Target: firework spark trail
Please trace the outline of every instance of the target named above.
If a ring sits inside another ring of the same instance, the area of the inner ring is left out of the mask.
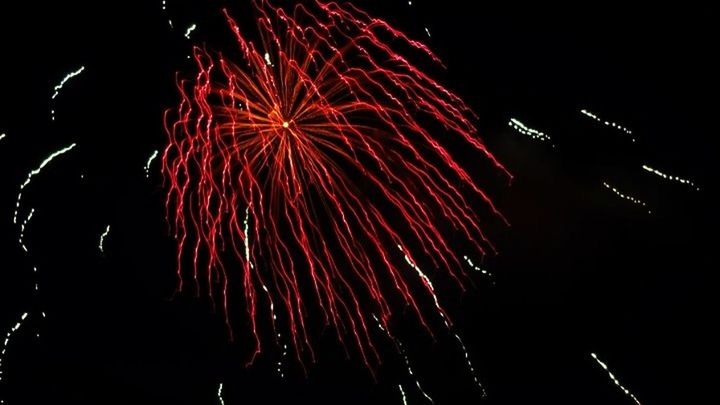
[[[611,121],[604,120],[598,116],[587,110],[583,109],[579,111],[584,115],[592,119],[605,125],[619,130],[632,137],[631,138],[632,142],[637,142],[633,135],[632,131],[627,128],[616,123]]]
[[[104,244],[105,240],[109,234],[110,230],[110,225],[107,225],[106,229],[105,230],[100,236],[98,247],[101,253],[104,253]]]
[[[489,277],[492,277],[492,274],[488,271],[475,265],[471,259],[466,255],[462,257],[464,258],[464,259],[473,270],[480,272],[480,273]]]
[[[617,189],[606,182],[603,182],[603,185],[608,189],[621,198],[631,202],[634,204],[647,208],[647,204],[643,201],[629,195],[624,194]],[[649,208],[647,211],[649,215],[653,212]]]
[[[476,117],[462,99],[426,74],[393,47],[406,48],[429,63],[442,63],[425,45],[347,3],[304,2],[295,6],[290,14],[264,0],[254,1],[262,46],[246,40],[236,22],[224,11],[244,60],[238,65],[218,54],[198,48],[193,49],[198,71],[194,79],[177,81],[182,103],[165,115],[169,142],[162,159],[167,188],[167,213],[177,239],[179,289],[190,272],[197,290],[222,289],[226,321],[229,325],[226,294],[231,278],[241,284],[255,345],[250,361],[261,351],[257,315],[264,300],[257,290],[262,289],[281,305],[284,333],[300,359],[314,356],[306,322],[311,304],[344,347],[351,341],[370,370],[379,360],[368,331],[369,315],[376,311],[384,321],[395,312],[386,296],[394,293],[415,313],[420,323],[430,331],[418,301],[432,291],[424,278],[425,290],[416,294],[405,279],[399,255],[387,246],[416,246],[405,256],[427,259],[462,286],[467,277],[440,223],[447,224],[472,243],[478,254],[495,253],[473,208],[481,204],[500,219],[505,220],[481,187],[449,151],[445,141],[451,138],[484,156],[503,173],[510,174],[485,147],[474,124]],[[248,237],[238,207],[247,207],[253,223],[251,251],[242,253],[240,246]],[[233,272],[223,252],[235,253]],[[183,257],[193,260],[190,266],[183,265]]]
[[[59,84],[54,87],[54,92],[51,97],[51,101],[54,103],[54,100],[59,96],[60,92],[65,84],[71,79],[81,74],[85,69],[83,65],[77,70],[69,73],[63,78]],[[51,118],[54,122],[55,118],[55,109],[54,105],[51,108]]]
[[[145,169],[146,177],[147,178],[151,177],[150,176],[150,167],[152,162],[157,158],[159,154],[159,150],[154,150],[146,162],[144,169]]]
[[[19,330],[23,323],[29,315],[26,311],[20,318],[20,319],[15,325],[7,334],[3,344],[2,350],[0,353],[0,383],[2,382],[4,370],[3,363],[8,347],[8,346],[11,341],[13,334]],[[4,403],[4,400],[0,400],[0,403]]]
[[[6,134],[4,133],[0,133],[0,141],[2,141],[6,136]]]
[[[33,170],[29,172],[24,183],[21,185],[20,190],[16,202],[16,206],[13,218],[13,223],[16,224],[17,222],[17,217],[22,197],[23,190],[29,185],[33,177],[41,172],[44,167],[57,157],[73,149],[77,145],[74,143],[69,146],[59,150],[53,153],[44,160],[37,169]]]
[[[162,8],[163,12],[167,14],[168,13],[167,8],[167,0],[162,0]],[[173,25],[172,21],[168,16],[168,22],[171,29],[174,28]]]
[[[617,386],[628,396],[638,405],[642,405],[641,403],[634,394],[630,392],[627,388],[626,389],[609,369],[607,365],[599,359],[595,353],[591,353],[592,358],[607,372],[609,377],[616,386]]]
[[[187,39],[190,39],[190,36],[193,31],[197,28],[197,25],[195,24],[191,24],[193,25],[189,26],[184,35]]]
[[[407,354],[402,344],[399,339],[395,338],[386,327],[384,327],[382,323],[378,317],[373,314],[373,317],[379,329],[383,331],[386,335],[394,344],[398,352],[403,358],[409,377],[412,378],[418,390],[429,402],[434,404],[433,400],[425,391],[421,385],[413,370]]]
[[[28,249],[24,243],[24,236],[26,227],[33,216],[35,211],[33,207],[29,213],[25,220],[21,224],[19,236],[18,240],[20,245],[24,252],[28,253]]]
[[[219,387],[217,393],[217,395],[220,405],[224,405],[223,392],[223,382],[219,383]]]
[[[17,224],[17,220],[18,212],[19,211],[23,193],[23,191],[31,182],[33,177],[41,172],[44,167],[57,157],[64,154],[72,149],[76,146],[76,142],[55,152],[50,155],[40,164],[38,168],[33,170],[29,172],[24,183],[20,186],[20,190],[17,197],[15,210],[13,217],[13,224]]]
[[[508,123],[509,126],[517,131],[522,134],[530,137],[533,139],[539,140],[544,142],[547,141],[551,141],[550,136],[540,131],[531,128],[526,126],[520,121],[512,117]]]
[[[398,386],[401,396],[403,404],[404,405],[408,405],[406,395],[403,388],[401,384],[398,384]]]
[[[692,181],[675,176],[669,175],[651,167],[647,165],[642,165],[642,168],[646,171],[654,174],[665,179],[681,183],[689,186],[695,188],[698,192],[701,189],[692,182]]]

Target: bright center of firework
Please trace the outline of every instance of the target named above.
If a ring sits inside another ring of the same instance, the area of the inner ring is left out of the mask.
[[[287,128],[285,129],[289,128],[289,123],[288,121],[284,121],[282,124],[283,128]]]

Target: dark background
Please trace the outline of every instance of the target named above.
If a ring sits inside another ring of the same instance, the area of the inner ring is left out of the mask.
[[[422,385],[438,404],[489,403],[632,404],[589,355],[594,351],[644,404],[712,402],[717,339],[713,261],[718,221],[714,195],[717,116],[716,12],[692,4],[634,7],[597,2],[573,6],[457,1],[358,1],[354,2],[428,43],[448,65],[436,75],[463,96],[478,114],[485,141],[516,177],[512,185],[480,164],[474,170],[513,226],[492,225],[490,232],[501,253],[483,264],[495,274],[494,285],[478,277],[477,286],[463,295],[453,288],[441,292],[489,395],[481,401],[451,335],[439,334],[436,341],[401,325],[401,335]],[[245,16],[252,10],[244,1],[169,2],[166,14],[160,2],[3,2],[0,8],[0,133],[8,133],[0,147],[0,331],[9,330],[26,310],[31,314],[10,343],[3,364],[0,397],[7,404],[217,404],[218,383],[223,382],[225,404],[305,403],[334,404],[402,403],[396,384],[403,384],[410,404],[425,403],[391,346],[382,348],[387,360],[374,381],[356,357],[346,360],[332,339],[319,340],[319,360],[305,377],[289,363],[283,380],[273,371],[273,352],[246,370],[244,342],[228,343],[221,315],[189,291],[173,297],[176,284],[173,240],[167,234],[158,161],[154,161],[149,181],[142,168],[153,150],[163,148],[162,110],[176,103],[175,72],[193,72],[186,58],[191,43],[207,42],[209,48],[231,47],[234,39],[219,17],[219,8],[228,4],[236,15]],[[36,212],[24,238],[31,254],[21,252],[12,218],[17,192],[26,175],[50,153],[73,142],[79,147],[51,163],[26,190],[20,218],[33,206]],[[527,138],[506,127],[511,116],[551,135],[556,147]],[[579,114],[581,107],[633,129],[638,143]],[[643,172],[642,163],[692,180],[702,188],[701,192]],[[50,122],[52,88],[68,73],[83,65],[86,71],[66,84],[56,102],[57,120]],[[647,202],[653,213],[618,198],[601,185],[604,180]],[[96,245],[107,223],[112,227],[102,255]],[[190,42],[182,36],[189,24],[199,24]],[[41,293],[32,295],[37,280]]]

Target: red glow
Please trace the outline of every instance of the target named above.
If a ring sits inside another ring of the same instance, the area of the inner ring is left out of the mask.
[[[255,347],[251,360],[262,350],[260,314],[269,314],[268,327],[275,327],[275,314],[302,363],[303,353],[314,359],[307,319],[309,311],[318,308],[343,345],[351,341],[368,365],[378,360],[370,332],[374,313],[385,328],[396,307],[387,298],[393,295],[414,311],[422,324],[428,326],[418,303],[420,294],[436,295],[428,278],[419,278],[426,291],[413,291],[408,280],[419,275],[404,262],[403,254],[415,264],[420,258],[462,283],[461,261],[437,224],[449,224],[482,254],[491,248],[473,208],[480,201],[500,215],[483,191],[446,148],[447,138],[458,138],[507,173],[479,139],[471,110],[456,94],[441,86],[397,50],[401,49],[428,63],[441,63],[425,45],[349,4],[314,2],[297,6],[289,13],[262,0],[255,3],[261,44],[249,41],[226,11],[227,22],[234,33],[243,60],[236,64],[219,54],[194,48],[197,76],[177,83],[182,96],[178,109],[167,113],[169,144],[163,154],[163,171],[168,187],[167,210],[178,241],[178,272],[182,289],[182,258],[191,258],[196,286],[206,285],[211,296],[217,283],[227,317],[229,289],[240,279]],[[250,221],[246,235],[246,212]]]

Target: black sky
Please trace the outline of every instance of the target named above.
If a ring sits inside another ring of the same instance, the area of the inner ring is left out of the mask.
[[[500,254],[483,264],[495,274],[494,286],[478,277],[477,286],[463,295],[449,286],[441,291],[490,396],[480,401],[452,336],[440,335],[435,343],[409,325],[401,329],[417,374],[437,404],[632,404],[589,355],[594,351],[645,405],[708,402],[713,397],[714,377],[709,371],[716,357],[714,257],[718,219],[715,195],[717,111],[717,12],[690,4],[631,6],[594,2],[576,6],[458,1],[359,1],[354,2],[428,43],[448,65],[436,74],[475,109],[485,141],[516,177],[513,183],[459,151],[513,225],[490,224]],[[0,396],[8,404],[217,404],[217,384],[224,382],[226,404],[296,403],[402,404],[397,384],[403,384],[410,404],[426,403],[406,375],[401,359],[388,344],[386,363],[374,381],[356,357],[346,361],[332,339],[320,340],[320,358],[306,377],[292,369],[283,381],[274,371],[272,354],[246,370],[243,343],[228,344],[221,315],[189,291],[173,298],[175,283],[174,247],[164,220],[163,191],[156,161],[149,181],[142,168],[153,150],[163,148],[162,111],[176,103],[175,72],[193,72],[185,57],[196,40],[211,48],[231,46],[232,37],[219,15],[220,8],[227,5],[240,17],[251,11],[245,1],[169,2],[165,14],[159,1],[51,4],[3,2],[0,6],[0,41],[2,45],[0,111],[0,185],[0,333],[6,333],[26,310],[32,314],[13,338],[3,362]],[[34,181],[23,198],[23,210],[37,210],[24,238],[32,254],[21,252],[12,215],[19,185],[48,154],[75,141],[78,147],[51,164]],[[555,148],[516,133],[506,125],[511,116],[552,136]],[[579,114],[583,108],[633,129],[638,143]],[[68,73],[83,65],[86,71],[66,85],[56,103],[57,121],[50,121],[52,88]],[[701,192],[643,172],[642,163],[693,180]],[[601,185],[604,180],[647,202],[653,213],[618,198]],[[98,238],[109,223],[112,229],[103,255],[97,250]],[[191,42],[182,35],[192,22],[198,25]],[[39,281],[40,294],[33,296],[34,281]]]

